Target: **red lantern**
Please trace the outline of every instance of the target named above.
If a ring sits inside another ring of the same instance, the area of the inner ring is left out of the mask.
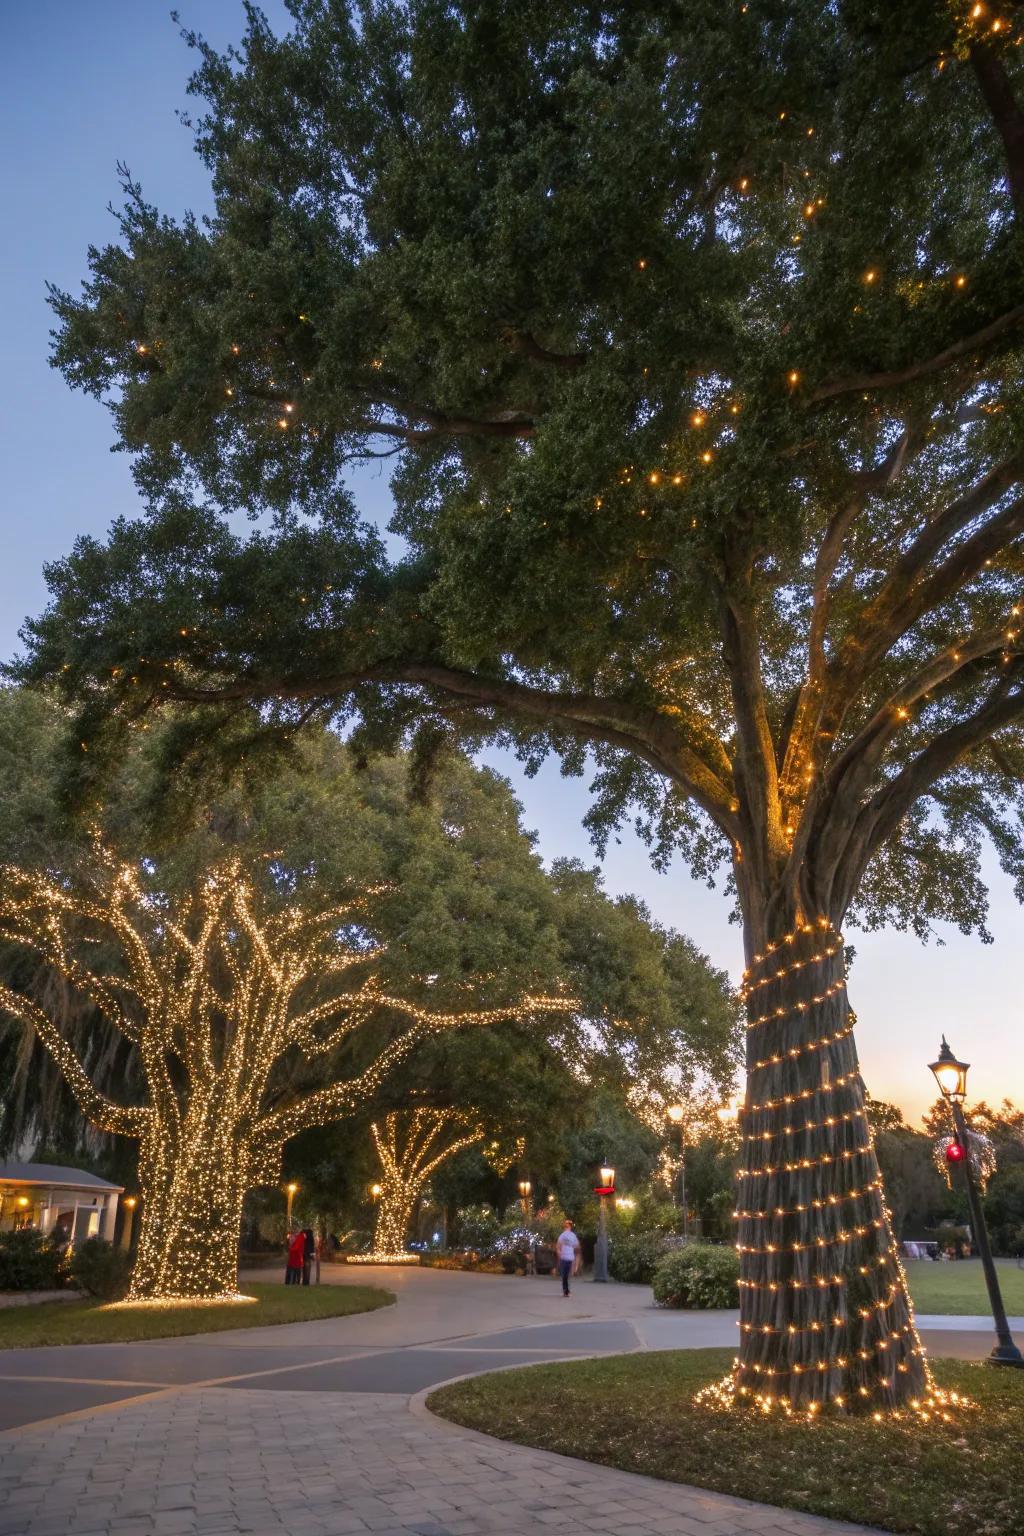
[[[957,1139],[953,1139],[948,1142],[945,1151],[946,1160],[951,1164],[956,1164],[962,1162],[966,1155],[964,1145]]]

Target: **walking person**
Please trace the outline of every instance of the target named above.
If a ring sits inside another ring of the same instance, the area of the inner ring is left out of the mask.
[[[556,1241],[556,1250],[558,1262],[558,1271],[562,1284],[562,1294],[567,1298],[570,1294],[569,1278],[577,1271],[581,1249],[579,1240],[573,1229],[573,1222],[566,1218],[563,1228]]]
[[[285,1280],[286,1285],[299,1284],[301,1280],[305,1247],[305,1233],[300,1230],[287,1236],[288,1252]]]
[[[316,1253],[316,1240],[312,1228],[306,1228],[300,1235],[303,1241],[303,1247],[301,1253],[301,1284],[309,1287],[310,1281],[312,1264]]]

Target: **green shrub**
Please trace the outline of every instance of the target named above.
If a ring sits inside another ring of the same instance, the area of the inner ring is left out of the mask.
[[[457,1211],[451,1235],[452,1246],[476,1250],[482,1253],[491,1251],[501,1224],[496,1212],[488,1205],[462,1207]]]
[[[731,1308],[738,1305],[739,1260],[735,1248],[698,1242],[693,1242],[664,1255],[657,1264],[652,1281],[655,1301],[665,1307],[696,1309]]]
[[[115,1300],[125,1296],[130,1281],[133,1261],[130,1254],[97,1236],[86,1239],[72,1254],[69,1267],[72,1283],[78,1288],[100,1299]]]
[[[34,1229],[0,1233],[0,1291],[24,1291],[58,1289],[65,1283],[67,1276],[64,1248]]]
[[[657,1264],[665,1252],[666,1234],[663,1230],[629,1231],[622,1230],[612,1234],[609,1250],[609,1272],[612,1278],[621,1282],[651,1284]]]

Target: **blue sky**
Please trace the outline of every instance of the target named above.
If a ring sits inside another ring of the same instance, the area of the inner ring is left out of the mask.
[[[50,315],[45,303],[45,279],[73,289],[86,271],[86,247],[114,238],[114,224],[105,207],[118,197],[116,162],[126,161],[149,199],[171,215],[210,206],[205,174],[174,111],[188,105],[184,86],[192,58],[159,0],[34,0],[5,10],[0,109],[5,154],[2,176],[7,236],[0,249],[0,275],[7,298],[5,350],[9,394],[0,421],[4,555],[0,568],[0,655],[15,651],[19,624],[46,601],[42,564],[65,553],[79,531],[102,535],[112,518],[138,508],[126,456],[110,453],[110,422],[101,406],[69,391],[47,362]],[[933,1096],[927,1068],[943,1032],[972,1065],[971,1095],[997,1101],[1006,1093],[1024,1103],[1019,967],[1024,918],[994,860],[991,864],[993,946],[949,932],[945,946],[922,946],[909,935],[849,935],[858,952],[850,985],[864,1075],[871,1090],[916,1115]],[[642,895],[658,918],[690,934],[717,964],[737,978],[742,965],[740,938],[722,895],[691,880],[681,866],[658,876],[637,838],[625,831],[603,862],[608,889]],[[513,779],[544,856],[595,858],[580,824],[587,805],[586,780],[563,780],[554,764],[527,782],[513,760],[491,752],[487,758]],[[178,0],[182,19],[220,47],[242,33],[242,0]],[[360,477],[359,493],[368,516],[386,516],[387,488],[377,472]],[[267,0],[265,12],[275,26],[286,22],[280,0]]]

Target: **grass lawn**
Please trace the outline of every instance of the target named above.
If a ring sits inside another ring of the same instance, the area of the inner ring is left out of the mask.
[[[906,1261],[905,1266],[916,1310],[923,1313],[968,1314],[989,1315],[989,1301],[980,1259],[971,1259],[957,1262]],[[996,1265],[1005,1307],[1009,1315],[1024,1315],[1024,1269],[1018,1268],[1015,1259],[996,1259]]]
[[[484,1376],[439,1389],[427,1399],[430,1408],[445,1418],[498,1437],[635,1472],[812,1513],[924,1536],[969,1532],[971,1536],[1018,1536],[1024,1529],[1024,1372],[951,1361],[934,1362],[938,1384],[968,1394],[977,1407],[961,1410],[952,1424],[921,1423],[917,1418],[879,1423],[862,1419],[809,1422],[766,1419],[755,1412],[723,1412],[693,1404],[694,1392],[727,1372],[734,1352],[719,1349],[658,1352],[524,1368]]]
[[[7,1348],[133,1341],[298,1322],[361,1313],[394,1303],[393,1294],[372,1286],[329,1285],[287,1288],[283,1284],[245,1283],[244,1292],[258,1299],[250,1304],[227,1303],[166,1308],[109,1309],[105,1303],[94,1301],[44,1303],[40,1305],[0,1309],[0,1349]]]

